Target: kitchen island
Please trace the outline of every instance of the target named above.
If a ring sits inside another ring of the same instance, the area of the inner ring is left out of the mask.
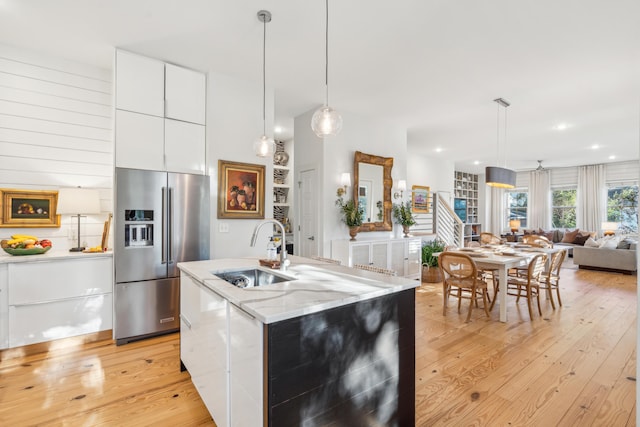
[[[241,289],[217,277],[214,273],[259,267],[258,259],[222,259],[180,263],[181,277],[181,360],[218,426],[286,426],[339,424],[344,425],[413,425],[415,412],[415,289],[419,282],[291,256],[292,263],[287,272],[272,271],[292,279],[264,286]]]

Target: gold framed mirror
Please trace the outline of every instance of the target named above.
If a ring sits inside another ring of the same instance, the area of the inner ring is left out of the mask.
[[[354,174],[353,199],[358,206],[363,206],[365,213],[363,223],[360,227],[360,232],[375,231],[392,231],[392,220],[391,213],[392,209],[391,192],[393,182],[391,176],[391,170],[393,166],[393,158],[381,157],[356,151],[354,157]]]

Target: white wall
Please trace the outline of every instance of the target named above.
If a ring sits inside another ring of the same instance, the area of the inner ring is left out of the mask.
[[[110,71],[0,44],[0,188],[40,190],[57,190],[61,187],[82,187],[99,189],[102,214],[83,218],[81,237],[90,246],[99,245],[102,238],[103,224],[112,208],[113,153],[112,88],[113,75]],[[64,216],[60,228],[0,228],[0,236],[4,237],[19,233],[34,235],[52,240],[54,248],[65,250],[77,244],[77,240],[67,238],[76,233],[77,225],[69,216]]]
[[[439,192],[448,193],[451,197],[450,203],[453,203],[454,177],[455,166],[453,161],[444,160],[433,157],[429,157],[420,155],[409,155],[407,159],[407,188],[410,189],[412,185],[428,186],[432,192]]]
[[[304,168],[314,164],[318,165],[319,221],[322,225],[320,231],[319,254],[329,257],[331,240],[349,238],[347,226],[341,222],[338,209],[335,205],[336,190],[340,185],[340,177],[343,172],[350,172],[353,179],[353,161],[355,151],[385,157],[394,157],[392,176],[395,184],[400,179],[407,179],[407,167],[406,129],[387,123],[377,118],[364,116],[349,112],[340,111],[343,119],[343,130],[336,136],[321,140],[311,131],[310,122],[315,109],[295,118],[294,128],[296,145],[295,166],[296,174]],[[367,232],[358,234],[360,238],[386,237],[392,236],[394,232]],[[348,194],[351,194],[352,188],[348,188]]]
[[[246,81],[214,72],[209,72],[207,86],[207,172],[211,178],[211,258],[243,257],[248,256],[265,256],[268,237],[272,235],[272,228],[269,224],[262,227],[255,247],[250,247],[251,236],[256,225],[261,220],[233,219],[217,219],[218,183],[218,159],[222,160],[265,165],[265,218],[273,218],[273,166],[271,158],[259,158],[253,152],[253,142],[262,135],[262,86],[252,84]],[[273,126],[273,90],[267,90],[266,107],[266,127],[268,135]],[[230,232],[220,232],[220,224],[228,225]]]

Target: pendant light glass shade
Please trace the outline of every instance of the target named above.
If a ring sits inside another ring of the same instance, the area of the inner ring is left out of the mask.
[[[256,156],[261,157],[272,157],[275,151],[275,143],[273,139],[266,136],[266,24],[271,21],[272,17],[271,12],[264,10],[260,10],[257,14],[258,18],[263,24],[263,56],[262,71],[263,83],[262,106],[263,130],[263,135],[253,143],[253,150]]]
[[[516,172],[505,167],[493,166],[485,168],[485,181],[488,186],[507,189],[515,188],[516,180]],[[506,131],[507,127],[506,118],[506,108],[511,104],[502,98],[493,99],[498,105],[497,134],[498,163],[500,160],[500,144],[499,133],[500,125],[499,121],[500,105],[505,109],[504,138],[504,143],[506,146]],[[506,153],[504,161],[506,167]]]
[[[328,72],[329,63],[328,44],[328,31],[329,21],[328,0],[325,0],[326,10],[325,35],[325,86],[326,94],[324,106],[318,109],[314,114],[312,118],[311,125],[312,129],[317,136],[322,138],[325,137],[337,135],[342,129],[342,118],[340,114],[329,106]]]
[[[342,128],[342,118],[338,112],[328,106],[323,106],[316,111],[313,116],[311,125],[314,132],[318,137],[332,136],[338,134]]]
[[[263,135],[253,143],[253,150],[257,157],[270,157],[274,155],[275,149],[275,140],[266,136],[267,135]]]

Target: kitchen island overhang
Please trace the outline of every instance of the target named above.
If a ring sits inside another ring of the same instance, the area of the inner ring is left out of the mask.
[[[412,425],[415,417],[415,289],[420,282],[358,270],[299,257],[291,257],[292,266],[286,273],[296,279],[255,288],[241,289],[215,276],[216,272],[257,267],[258,259],[226,259],[181,263],[179,267],[188,279],[227,303],[227,344],[229,388],[226,398],[227,410],[208,408],[218,425],[236,425],[241,419],[256,425],[321,425],[328,422],[340,422],[346,425]],[[258,406],[251,417],[247,413],[247,399]],[[236,409],[241,398],[244,402],[241,411]],[[194,377],[189,363],[184,364]],[[247,371],[253,371],[253,381]]]

